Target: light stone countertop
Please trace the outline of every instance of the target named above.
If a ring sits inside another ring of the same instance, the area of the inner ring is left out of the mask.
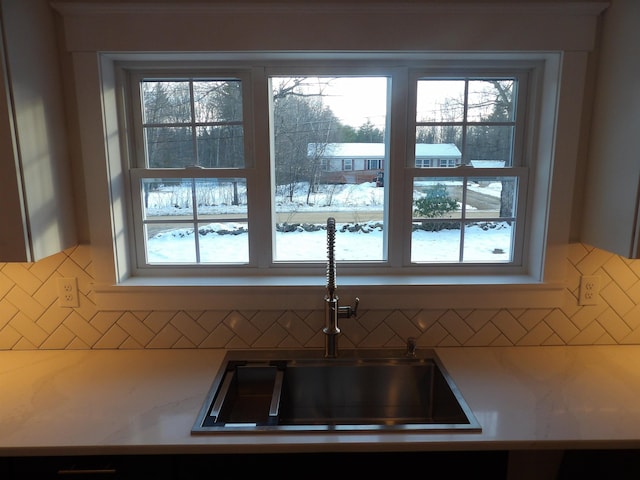
[[[209,453],[462,450],[529,450],[587,448],[640,448],[640,346],[590,346],[586,347],[480,347],[440,348],[435,350],[482,426],[482,433],[253,433],[192,435],[190,431],[224,355],[225,350],[156,350],[0,351],[0,456],[106,454]]]

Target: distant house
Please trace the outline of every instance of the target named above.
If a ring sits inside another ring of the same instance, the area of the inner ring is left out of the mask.
[[[321,181],[329,183],[360,183],[374,181],[380,172],[384,172],[386,159],[384,143],[331,143],[325,144],[309,143],[308,148],[308,158],[319,160],[321,172]],[[454,167],[461,164],[461,151],[453,144],[416,144],[416,167],[421,168],[448,167]]]

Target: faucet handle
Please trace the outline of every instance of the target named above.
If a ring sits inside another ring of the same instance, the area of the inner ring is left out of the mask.
[[[338,314],[340,318],[348,318],[357,316],[357,310],[359,303],[359,299],[360,298],[356,297],[354,302],[354,306],[353,307],[349,306],[342,306],[338,307]]]
[[[357,311],[359,303],[359,299],[357,296],[354,301],[354,305],[351,312],[351,316],[356,317],[357,315]]]

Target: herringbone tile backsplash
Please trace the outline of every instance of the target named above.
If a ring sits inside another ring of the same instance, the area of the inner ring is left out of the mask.
[[[321,331],[324,320],[323,311],[134,311],[118,312],[98,310],[92,299],[90,247],[82,245],[35,263],[0,263],[0,350],[57,349],[222,348],[322,348],[324,340]],[[537,309],[362,310],[356,318],[342,324],[341,347],[395,347],[404,345],[407,336],[417,337],[421,347],[472,346],[556,345],[640,344],[640,261],[631,261],[580,243],[570,244],[567,262],[569,275],[563,308]],[[63,309],[57,305],[57,281],[58,277],[77,277],[80,294],[80,307]],[[580,276],[593,274],[601,276],[600,299],[595,306],[577,306]]]

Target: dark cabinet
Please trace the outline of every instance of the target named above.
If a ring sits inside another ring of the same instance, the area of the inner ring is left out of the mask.
[[[558,472],[557,480],[568,480],[579,479],[583,480],[598,479],[635,480],[640,478],[640,450],[626,449],[628,450],[566,450]]]
[[[380,452],[340,453],[242,454],[126,455],[39,457],[16,457],[6,460],[5,469],[0,478],[8,480],[31,478],[42,480],[67,478],[77,480],[117,479],[192,480],[198,478],[264,478],[271,476],[283,480],[303,478],[307,480],[333,478],[346,478],[355,472],[357,478],[378,478],[382,472],[392,472],[391,478],[421,473],[445,472],[452,478],[479,478],[506,479],[508,453],[503,451],[481,452]]]
[[[154,455],[150,456],[131,455],[106,456],[100,456],[18,457],[7,460],[6,469],[7,473],[0,478],[9,480],[30,479],[47,480],[51,479],[62,480],[66,479],[81,480],[109,480],[113,479],[124,480],[142,479],[169,480],[176,478],[173,469],[173,458],[169,456]]]

